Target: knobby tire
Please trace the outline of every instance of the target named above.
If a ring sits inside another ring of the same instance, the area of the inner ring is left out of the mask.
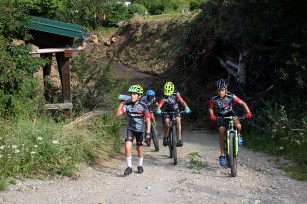
[[[235,152],[235,135],[234,133],[230,133],[229,138],[229,154],[230,152],[229,158],[230,162],[231,174],[232,177],[236,177],[237,173],[237,160]]]
[[[169,148],[170,158],[173,158],[173,153],[172,138],[173,138],[172,133],[172,128],[169,128],[168,144]]]
[[[173,137],[172,141],[173,151],[174,165],[177,165],[177,128],[178,127],[174,126],[172,128],[172,137]]]
[[[156,128],[154,124],[152,124],[151,127],[151,134],[154,146],[156,151],[159,151],[159,143],[158,134]]]

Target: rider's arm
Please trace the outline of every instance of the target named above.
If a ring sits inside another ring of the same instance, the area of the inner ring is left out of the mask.
[[[146,133],[150,133],[151,129],[151,123],[150,118],[151,116],[149,111],[148,110],[147,108],[145,111],[145,117],[144,115],[146,122],[147,128],[146,129]]]
[[[124,109],[124,102],[121,102],[118,107],[117,111],[116,112],[116,116],[120,116],[121,115],[125,112]]]
[[[250,110],[247,105],[244,101],[240,100],[238,103],[242,105],[246,112],[247,113],[251,113]]]
[[[165,101],[161,100],[158,105],[156,109],[159,110],[160,110],[164,103],[164,102]]]
[[[184,100],[180,97],[178,100],[184,107],[185,108],[189,107],[188,106]]]
[[[146,118],[146,122],[147,128],[146,129],[146,133],[150,133],[151,129],[151,123],[150,118]]]
[[[209,114],[210,116],[214,115],[213,106],[214,108],[213,103],[211,103],[210,102],[209,107],[208,111],[209,109]]]

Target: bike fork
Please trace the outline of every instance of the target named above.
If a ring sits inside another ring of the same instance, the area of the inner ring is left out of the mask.
[[[238,137],[237,130],[227,130],[227,136],[226,140],[227,140],[226,142],[227,154],[230,155],[230,151],[229,153],[230,149],[229,147],[230,143],[230,133],[234,133],[234,139],[233,137],[234,145],[235,155],[238,155]]]

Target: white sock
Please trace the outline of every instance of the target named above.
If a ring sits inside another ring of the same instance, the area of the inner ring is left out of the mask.
[[[131,160],[132,162],[132,157],[126,157],[127,166],[130,167],[132,167],[132,163]]]
[[[138,161],[138,166],[142,166],[143,162],[143,156],[141,159],[139,156]]]

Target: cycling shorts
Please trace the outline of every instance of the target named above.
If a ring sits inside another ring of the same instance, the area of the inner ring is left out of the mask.
[[[218,118],[217,121],[218,128],[219,127],[223,127],[224,125],[224,127],[228,126],[229,120],[226,120],[222,118]],[[235,115],[234,111],[231,111],[223,115],[219,114],[216,116],[220,117],[224,117],[235,116],[236,118],[236,113]]]
[[[136,139],[136,145],[139,146],[143,146],[143,139],[144,133],[142,132],[135,131],[128,129],[127,128],[127,132],[125,138],[125,142],[128,141],[133,142],[134,138]]]

